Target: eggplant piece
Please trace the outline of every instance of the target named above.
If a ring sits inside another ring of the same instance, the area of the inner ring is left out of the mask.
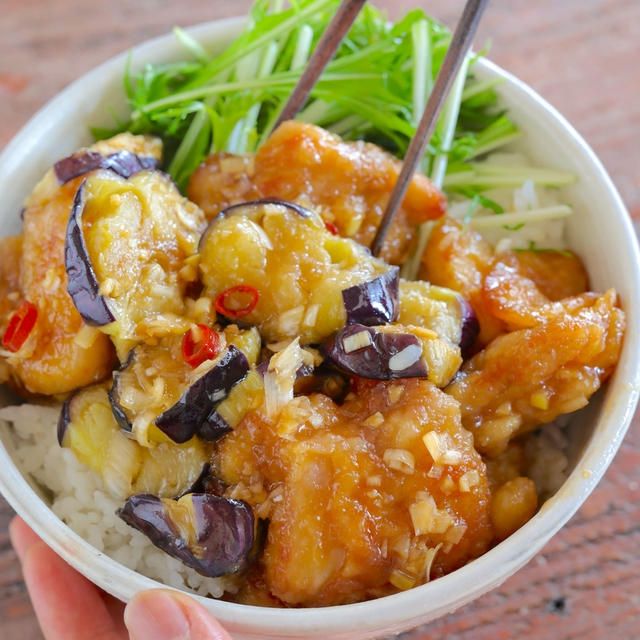
[[[473,348],[480,332],[480,326],[478,318],[473,308],[470,303],[466,298],[459,296],[459,301],[461,309],[461,325],[459,345],[461,350],[462,357],[466,359],[471,356]]]
[[[58,424],[58,442],[62,447],[71,449],[79,461],[100,475],[107,490],[113,495],[119,498],[125,498],[133,492],[133,482],[140,469],[141,461],[136,443],[128,439],[120,430],[109,410],[105,384],[102,384],[74,391],[63,404]]]
[[[99,284],[90,259],[82,230],[82,213],[84,209],[86,197],[86,180],[80,187],[75,195],[67,228],[65,243],[65,264],[68,281],[67,290],[84,321],[91,326],[103,326],[112,323],[115,318],[107,302],[106,298],[99,293]]]
[[[368,326],[378,325],[392,322],[396,319],[398,310],[399,284],[399,267],[390,267],[389,271],[367,282],[357,284],[342,291],[342,295],[347,317],[347,324],[360,324]]]
[[[69,156],[60,160],[48,170],[29,195],[25,202],[25,209],[42,205],[55,198],[59,188],[73,179],[104,168],[120,174],[125,173],[132,175],[142,169],[158,167],[162,156],[162,141],[158,138],[125,132],[108,139],[97,141],[89,147],[80,149]]]
[[[241,330],[235,325],[230,325],[222,331],[218,331],[219,353],[215,359],[204,362],[195,369],[185,362],[182,353],[183,336],[178,335],[164,338],[154,345],[140,344],[131,351],[124,366],[114,374],[114,382],[109,394],[114,416],[124,430],[131,432],[142,445],[148,446],[153,442],[162,442],[169,438],[176,442],[186,442],[203,426],[207,417],[217,403],[225,397],[234,384],[245,376],[258,355],[261,341],[257,329]],[[211,440],[221,436],[210,428],[206,428],[200,436],[204,439]]]
[[[401,280],[399,287],[399,309],[397,321],[401,324],[424,327],[435,332],[452,343],[460,346],[463,357],[467,357],[476,340],[479,330],[478,320],[473,309],[468,301],[460,294],[453,290],[433,285],[424,281],[407,281]]]
[[[231,217],[240,216],[247,218],[257,225],[261,225],[266,210],[264,205],[273,205],[290,210],[302,218],[309,219],[313,219],[316,214],[308,209],[295,203],[274,198],[265,198],[241,203],[232,205],[221,211],[213,218],[202,235],[200,241],[198,249],[200,251],[207,242],[209,233],[214,229],[216,225],[224,219]]]
[[[462,362],[459,348],[440,338],[432,331],[416,327],[405,327],[397,325],[389,325],[377,327],[369,327],[354,324],[348,326],[337,334],[325,344],[325,353],[339,367],[350,374],[369,379],[387,380],[399,378],[424,377],[440,387],[446,386],[454,376]]]
[[[222,416],[214,409],[206,418],[198,429],[198,436],[204,440],[213,442],[221,438],[232,430],[232,428]]]
[[[192,486],[201,473],[203,466],[208,462],[211,447],[195,439],[181,446],[167,441],[152,448],[143,447],[121,430],[112,413],[107,391],[107,385],[103,383],[75,391],[64,403],[58,424],[58,439],[61,446],[71,449],[79,460],[100,475],[106,488],[112,495],[123,499],[135,493],[150,492],[163,497],[172,497]]]
[[[148,156],[140,156],[127,150],[123,150],[107,155],[90,150],[73,154],[55,163],[53,169],[59,183],[64,184],[77,177],[99,169],[107,169],[124,178],[128,178],[141,171],[159,169],[159,159]]]
[[[216,431],[203,425],[211,413],[216,404],[226,398],[231,388],[246,376],[250,368],[248,358],[236,347],[231,344],[227,350],[213,368],[200,377],[188,388],[174,405],[155,419],[155,425],[175,442],[181,443],[187,441],[203,427],[202,437],[209,436],[216,440]]]
[[[362,317],[368,322],[381,323],[394,316],[394,284],[397,280],[397,269],[372,256],[368,249],[350,239],[331,234],[318,214],[290,203],[275,201],[256,201],[229,208],[216,217],[203,235],[199,247],[199,267],[205,295],[218,301],[218,309],[222,314],[226,308],[233,318],[234,305],[241,305],[243,321],[258,327],[267,343],[293,340],[298,336],[302,344],[318,344],[348,323],[347,313],[353,308],[352,322]],[[253,296],[252,303],[244,307],[234,297],[234,290],[240,286]],[[228,309],[224,303],[228,294],[232,303]]]
[[[139,494],[131,497],[116,513],[124,522],[146,535],[154,545],[205,576],[216,577],[236,573],[248,566],[250,554],[254,544],[255,527],[253,511],[249,505],[243,501],[224,498],[209,494],[187,494],[176,501],[158,498],[148,494]]]
[[[189,284],[182,276],[185,261],[195,253],[204,220],[202,212],[181,195],[169,177],[159,171],[142,171],[125,180],[112,171],[102,170],[91,173],[83,183],[76,195],[69,220],[65,242],[65,265],[69,277],[68,291],[79,313],[88,324],[99,327],[113,339],[120,360],[124,362],[129,351],[138,343],[189,328],[190,324],[185,303],[185,293]]]
[[[214,435],[218,434],[223,435],[235,428],[248,413],[262,405],[264,398],[264,385],[263,378],[266,368],[262,374],[256,368],[250,371],[246,377],[232,388],[227,398],[220,402],[209,415],[201,428],[206,437],[210,433]]]
[[[325,345],[327,356],[348,373],[366,378],[384,380],[407,377],[428,377],[428,370],[426,364],[422,359],[422,349],[419,339],[414,335],[406,333],[383,333],[360,324],[352,324],[341,331]]]

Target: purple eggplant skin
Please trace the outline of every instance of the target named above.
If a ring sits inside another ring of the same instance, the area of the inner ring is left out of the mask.
[[[53,169],[59,183],[63,184],[77,177],[98,169],[107,169],[126,179],[141,171],[157,169],[159,165],[158,159],[148,156],[140,156],[127,150],[123,150],[106,156],[94,151],[86,151],[73,154],[55,163]]]
[[[156,418],[155,425],[176,443],[184,443],[194,436],[205,422],[217,404],[225,398],[232,387],[246,376],[250,368],[247,358],[236,346],[230,345],[218,364],[194,382],[173,406]]]
[[[63,403],[59,418],[57,425],[57,439],[60,446],[62,447],[64,438],[68,427],[71,422],[71,404],[74,398],[77,394],[77,391],[73,391]]]
[[[228,499],[210,494],[189,494],[180,500],[192,500],[193,525],[196,550],[190,548],[188,542],[180,536],[179,529],[172,520],[170,510],[164,501],[150,494],[138,494],[129,498],[117,514],[124,522],[146,535],[154,545],[205,576],[216,577],[236,573],[246,568],[254,542],[254,516],[251,507],[243,501]]]
[[[89,257],[82,230],[82,216],[86,199],[86,180],[76,192],[71,210],[65,238],[65,267],[68,279],[67,290],[73,301],[76,308],[85,322],[92,326],[103,326],[112,323],[115,318],[108,305],[105,297],[99,294],[99,285]]]
[[[347,316],[347,324],[357,324],[372,326],[391,323],[397,318],[399,295],[399,268],[394,266],[388,272],[369,281],[352,286],[342,291],[343,301]]]
[[[200,438],[206,441],[216,441],[231,431],[233,430],[223,417],[214,409],[209,415],[199,428],[197,432]]]
[[[124,371],[132,365],[135,358],[135,349],[131,349],[126,360],[119,370],[115,371],[113,375],[113,383],[107,394],[114,418],[122,430],[130,433],[132,430],[132,424],[124,409],[121,406],[119,402],[119,373]]]
[[[227,217],[230,215],[244,215],[252,219],[260,215],[259,207],[263,205],[278,205],[290,209],[299,215],[304,218],[309,218],[313,216],[312,212],[304,207],[296,203],[275,198],[263,198],[260,199],[232,205],[220,212],[217,217]],[[247,207],[248,211],[242,211]]]
[[[122,430],[130,433],[132,430],[132,425],[127,415],[118,402],[117,389],[117,383],[114,378],[114,383],[107,393],[114,418]]]
[[[265,198],[236,204],[230,206],[218,213],[209,224],[207,228],[202,235],[199,244],[199,250],[203,247],[209,232],[218,222],[227,217],[242,215],[247,217],[256,223],[261,217],[260,207],[266,205],[278,205],[287,208],[291,210],[303,218],[311,218],[314,214],[309,210],[295,203],[274,198]]]
[[[428,377],[428,369],[422,357],[418,357],[415,361],[405,368],[398,370],[391,369],[389,365],[392,357],[408,347],[414,347],[417,353],[422,353],[422,347],[419,340],[415,335],[406,333],[387,333],[362,325],[352,324],[337,333],[325,343],[324,348],[326,355],[340,368],[350,374],[365,378],[381,380],[415,377]],[[371,344],[348,353],[344,349],[343,341],[347,338],[361,332],[368,332]]]
[[[468,300],[460,295],[459,299],[461,310],[461,328],[460,341],[459,345],[461,350],[461,355],[465,360],[472,355],[472,349],[475,344],[480,331],[480,325],[476,313]]]

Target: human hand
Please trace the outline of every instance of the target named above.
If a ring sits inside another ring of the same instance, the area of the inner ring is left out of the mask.
[[[17,516],[10,524],[10,535],[13,546],[22,564],[23,575],[40,625],[46,640],[232,640],[230,636],[204,608],[188,596],[173,591],[160,589],[140,592],[126,606],[94,585],[68,565],[41,541],[37,535]]]

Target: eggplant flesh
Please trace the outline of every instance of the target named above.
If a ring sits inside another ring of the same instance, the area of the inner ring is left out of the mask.
[[[99,327],[112,338],[120,360],[124,362],[128,353],[136,344],[175,332],[176,323],[185,330],[190,326],[185,300],[188,283],[180,276],[186,260],[195,253],[204,220],[202,212],[181,195],[169,177],[160,171],[141,171],[126,179],[109,170],[93,171],[85,180],[75,196],[68,224],[65,242],[65,265],[68,276],[68,291],[79,313],[88,324]]]
[[[399,287],[399,311],[397,320],[400,324],[424,327],[433,331],[453,344],[459,345],[462,352],[463,357],[467,357],[476,340],[479,330],[479,324],[475,313],[469,302],[460,294],[456,291],[442,287],[436,286],[424,281],[407,281],[401,280]]]
[[[299,337],[302,344],[318,344],[351,321],[380,324],[394,318],[396,306],[398,270],[371,256],[369,250],[350,239],[331,234],[325,227],[322,219],[315,211],[301,216],[298,206],[287,203],[263,201],[235,206],[219,214],[204,233],[199,246],[199,268],[205,294],[213,299],[241,284],[254,294],[254,302],[242,316],[242,321],[258,327],[266,343],[290,341]]]
[[[220,402],[209,415],[200,430],[205,439],[210,432],[214,436],[226,434],[230,430],[235,428],[248,413],[262,405],[264,398],[264,388],[263,377],[265,372],[259,372],[257,367],[250,371],[246,377],[232,388],[227,398]]]
[[[150,492],[163,497],[172,497],[181,493],[195,483],[210,455],[210,447],[196,438],[183,445],[165,442],[151,448],[142,446],[122,431],[113,416],[107,392],[107,385],[103,383],[78,390],[69,396],[63,405],[58,425],[58,440],[61,446],[71,449],[79,460],[101,476],[105,487],[113,496],[124,499],[135,493]]]
[[[216,577],[236,573],[247,567],[254,543],[255,528],[253,511],[247,503],[210,494],[187,494],[176,501],[158,498],[148,494],[131,496],[117,514],[124,522],[146,535],[154,545],[205,576]]]

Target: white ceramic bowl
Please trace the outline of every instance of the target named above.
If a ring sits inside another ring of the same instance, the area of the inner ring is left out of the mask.
[[[566,189],[566,198],[575,205],[576,214],[569,219],[569,245],[583,257],[596,291],[615,285],[629,320],[621,361],[605,392],[599,394],[578,417],[572,438],[572,473],[557,494],[543,505],[538,514],[515,534],[478,559],[451,574],[418,588],[370,602],[319,609],[267,609],[198,598],[239,640],[323,638],[337,640],[357,640],[384,637],[419,625],[446,614],[497,586],[528,561],[577,510],[601,478],[619,446],[632,417],[640,389],[640,252],[627,211],[607,174],[589,146],[557,112],[526,86],[488,61],[481,61],[475,71],[480,77],[503,77],[499,92],[524,134],[524,146],[531,159],[545,165],[571,170],[579,176],[578,183]],[[39,111],[0,155],[0,235],[19,233],[22,201],[52,163],[90,141],[88,126],[112,123],[106,105],[126,114],[121,81],[126,55],[112,59],[75,82]],[[93,548],[59,520],[29,486],[3,447],[0,446],[0,488],[11,505],[57,553],[101,588],[126,602],[139,590],[161,586],[156,582],[129,570]],[[172,36],[162,36],[135,49],[134,64],[175,60],[185,55]],[[201,25],[190,32],[210,47],[225,45],[239,30],[243,21],[236,19]]]

